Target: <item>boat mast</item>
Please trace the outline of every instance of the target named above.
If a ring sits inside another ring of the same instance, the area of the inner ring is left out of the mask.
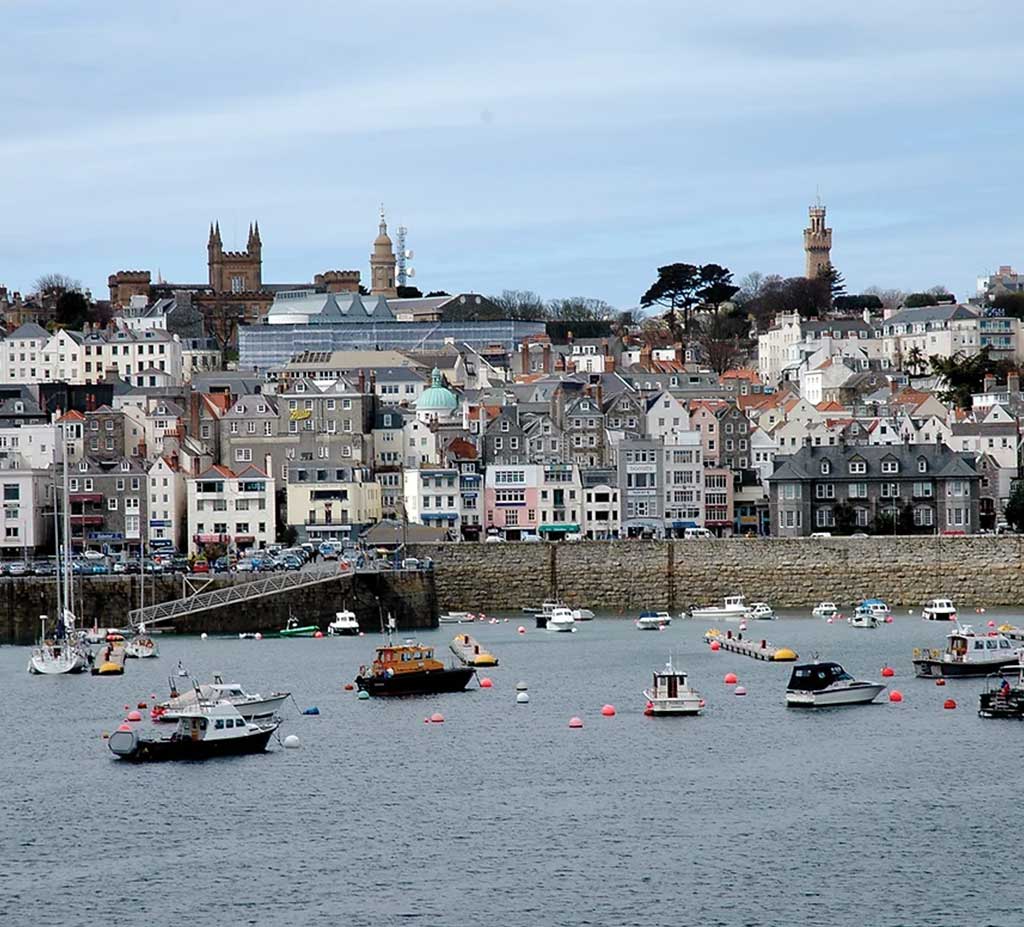
[[[63,489],[64,507],[63,511],[64,541],[64,568],[65,572],[64,581],[64,606],[65,612],[70,612],[70,587],[71,559],[70,550],[71,542],[69,494],[69,483],[67,463],[67,451],[65,441],[62,454],[63,462]],[[83,528],[83,540],[84,538],[84,526]]]
[[[63,568],[63,554],[61,544],[61,539],[59,501],[59,494],[57,484],[56,459],[52,471],[53,515],[54,525],[55,561],[55,576],[56,612],[60,616],[62,599],[61,594],[62,586],[61,579]]]

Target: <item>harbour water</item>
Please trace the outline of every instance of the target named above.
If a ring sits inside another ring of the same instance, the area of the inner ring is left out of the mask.
[[[567,635],[538,631],[525,615],[497,625],[448,626],[419,636],[442,653],[457,630],[468,630],[499,657],[501,666],[484,671],[495,687],[429,698],[361,701],[342,688],[370,658],[379,637],[254,641],[161,637],[159,659],[131,662],[124,677],[29,677],[27,648],[0,647],[4,718],[3,913],[11,924],[56,925],[423,925],[492,924],[504,927],[834,925],[1020,927],[1024,908],[1016,882],[1018,791],[1024,726],[976,717],[981,680],[950,681],[944,688],[913,678],[910,657],[914,646],[940,646],[950,627],[903,614],[879,630],[859,630],[806,617],[751,623],[748,633],[844,664],[853,675],[876,680],[883,664],[893,665],[904,702],[813,713],[783,707],[789,667],[708,650],[701,637],[709,624],[679,620],[663,632],[639,633],[628,620],[600,618]],[[178,659],[204,682],[216,671],[256,692],[288,688],[296,695],[280,734],[298,733],[303,748],[197,764],[131,765],[114,760],[102,739],[139,700],[165,694]],[[670,651],[708,701],[702,718],[645,718],[642,691]],[[737,698],[722,679],[732,670],[749,693]],[[516,705],[515,684],[529,684],[530,704]],[[434,710],[444,713],[445,724],[423,723]],[[566,727],[573,714],[585,720],[582,731]],[[322,714],[302,717],[297,709],[314,704]],[[617,716],[601,717],[604,703],[615,704]]]

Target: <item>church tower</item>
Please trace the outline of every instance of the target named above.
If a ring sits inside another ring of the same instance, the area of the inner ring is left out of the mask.
[[[262,286],[262,247],[258,225],[249,225],[246,251],[224,251],[218,222],[211,225],[208,243],[208,258],[209,284],[215,293],[237,293],[258,292]]]
[[[389,298],[397,297],[396,280],[396,258],[391,240],[387,233],[387,229],[383,204],[380,211],[379,233],[373,244],[373,252],[370,257],[371,283],[371,294],[376,295],[381,294]]]
[[[826,209],[817,198],[815,205],[809,207],[810,226],[803,231],[804,245],[806,262],[805,275],[807,279],[815,279],[823,268],[830,264],[830,252],[832,241],[832,229],[826,227]]]

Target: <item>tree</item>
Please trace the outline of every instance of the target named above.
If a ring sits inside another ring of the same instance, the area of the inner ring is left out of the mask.
[[[840,534],[849,534],[853,532],[856,527],[856,513],[852,504],[848,502],[840,502],[833,508],[834,525],[835,533]]]
[[[436,290],[428,293],[427,296],[428,297],[450,296],[451,294],[445,291],[441,290]]]
[[[58,296],[63,293],[81,291],[82,286],[80,281],[61,273],[49,273],[41,276],[36,280],[34,286],[38,294]]]
[[[693,311],[701,302],[700,292],[703,286],[700,274],[700,268],[696,265],[684,263],[676,263],[657,268],[658,277],[641,298],[640,303],[644,308],[656,305],[662,306],[666,310],[662,315],[675,341],[682,341],[685,334],[689,334]]]
[[[903,365],[911,378],[917,376],[922,376],[927,368],[927,361],[922,350],[915,344],[908,353]]]
[[[911,293],[904,299],[904,308],[918,308],[955,302],[955,296],[941,286],[935,286],[924,292]]]
[[[701,332],[697,340],[705,361],[719,376],[736,365],[744,357],[741,341],[747,334],[747,322],[744,314],[737,310],[727,315],[715,315],[701,323]]]
[[[759,296],[767,278],[760,272],[755,271],[749,273],[741,279],[739,290],[737,294],[737,302],[741,304],[746,304]]]
[[[1003,315],[1018,318],[1024,318],[1024,293],[1001,293],[992,302],[992,307]]]
[[[1018,533],[1024,532],[1024,481],[1016,481],[1004,511],[1006,522]]]
[[[796,311],[804,318],[816,317],[829,308],[831,301],[828,283],[818,278],[810,280],[804,277],[784,278],[774,275],[762,279],[757,296],[747,299],[740,292],[737,302],[754,320],[758,330],[766,330],[780,313]]]
[[[882,302],[878,296],[873,294],[860,294],[858,295],[840,295],[835,297],[833,301],[833,309],[837,312],[848,314],[861,314],[866,309],[872,312],[881,312],[884,307]]]
[[[699,273],[701,284],[697,294],[703,307],[710,310],[717,316],[722,304],[731,301],[740,288],[732,283],[732,272],[720,265],[709,263],[701,266]]]
[[[498,307],[501,312],[501,317],[506,319],[532,321],[543,320],[547,318],[547,308],[540,296],[532,291],[524,290],[510,290],[506,289],[498,296],[492,296],[488,297],[491,303]]]
[[[552,320],[571,321],[587,321],[596,320],[601,321],[613,319],[616,313],[614,308],[603,300],[583,297],[570,297],[570,298],[550,300],[547,305],[548,315]]]
[[[829,262],[820,268],[817,274],[817,278],[828,287],[830,304],[834,304],[835,299],[845,293],[845,282],[843,277],[835,267]]]
[[[414,286],[408,286],[398,285],[396,289],[397,298],[401,299],[410,298],[423,298],[423,292]]]
[[[296,526],[291,524],[287,524],[283,526],[279,526],[278,540],[285,544],[286,547],[290,548],[295,546],[297,540],[298,534]]]
[[[993,360],[990,356],[990,349],[986,345],[977,355],[967,356],[961,351],[947,358],[935,355],[929,357],[929,362],[934,373],[941,377],[943,388],[937,395],[941,401],[954,404],[959,408],[966,409],[972,405],[972,394],[981,392],[986,374],[1006,377],[1012,366],[1012,362]]]
[[[906,295],[901,289],[885,289],[875,286],[871,286],[863,290],[864,295],[871,295],[875,296],[880,300],[883,309],[894,310],[899,309],[903,304]]]
[[[55,322],[58,327],[76,330],[81,330],[85,323],[89,321],[91,314],[91,307],[89,302],[81,292],[76,290],[67,290],[60,293],[56,302]]]

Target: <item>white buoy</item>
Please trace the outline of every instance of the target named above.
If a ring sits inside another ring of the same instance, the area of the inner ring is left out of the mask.
[[[518,704],[525,704],[529,702],[529,695],[526,691],[521,691],[517,693],[516,700]]]
[[[296,749],[301,747],[301,742],[299,737],[293,733],[284,738],[283,743],[283,747],[290,749]]]
[[[528,687],[525,681],[519,681],[516,686],[516,690],[520,692],[524,692],[528,690]]]
[[[209,635],[205,632],[204,632],[200,634],[201,640],[207,640]]]

